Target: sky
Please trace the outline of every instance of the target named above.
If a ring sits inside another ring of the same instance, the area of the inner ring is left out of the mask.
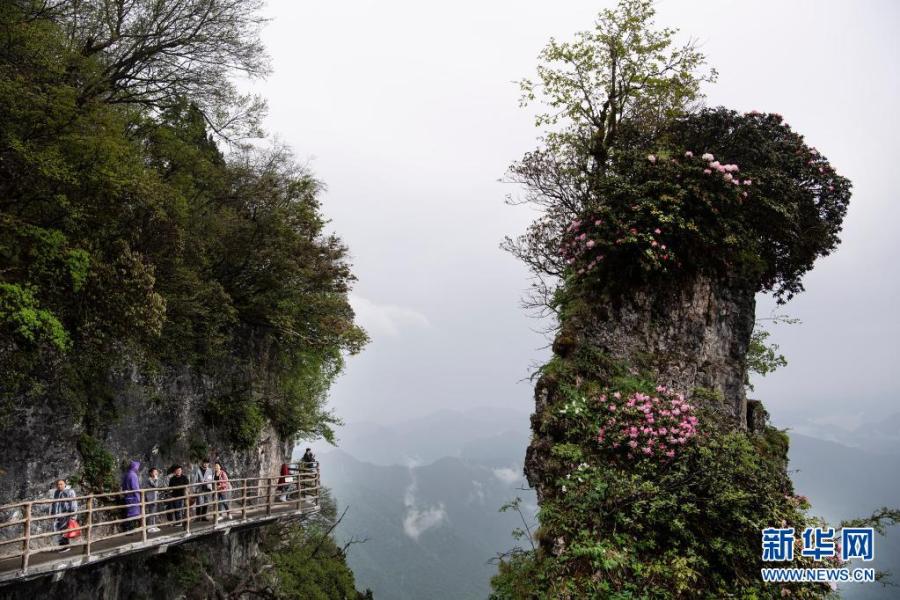
[[[516,80],[533,75],[537,54],[551,36],[569,40],[576,31],[590,28],[598,11],[614,3],[516,0],[440,3],[405,0],[321,2],[269,1],[263,40],[272,57],[274,74],[253,88],[268,99],[267,131],[292,149],[328,187],[322,203],[332,227],[349,245],[358,279],[351,301],[373,342],[358,356],[352,358],[331,392],[331,406],[345,421],[389,424],[440,410],[489,406],[531,411],[533,366],[549,356],[543,323],[529,316],[519,303],[529,284],[527,269],[498,248],[503,236],[519,234],[535,215],[530,208],[506,206],[503,198],[517,190],[499,181],[508,165],[537,144],[532,114],[519,108]],[[659,1],[657,21],[695,39],[719,74],[718,82],[706,88],[707,104],[780,113],[855,184],[839,251],[820,261],[805,280],[807,291],[782,308],[761,297],[757,314],[787,313],[803,324],[775,327],[772,338],[789,360],[789,366],[759,382],[752,396],[763,399],[776,425],[811,432],[818,427],[856,427],[899,411],[897,386],[900,282],[896,268],[898,210],[895,141],[900,138],[898,72],[900,8],[898,2],[762,1],[752,2]]]

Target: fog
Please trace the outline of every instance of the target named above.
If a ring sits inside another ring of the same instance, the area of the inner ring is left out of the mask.
[[[406,1],[270,2],[264,40],[273,58],[274,75],[254,88],[268,98],[270,109],[266,127],[292,148],[328,186],[323,205],[333,228],[349,244],[358,281],[351,300],[373,341],[360,356],[352,357],[331,395],[331,405],[344,420],[389,423],[447,408],[508,407],[527,412],[531,406],[530,369],[548,356],[542,322],[529,317],[518,303],[529,284],[527,270],[497,247],[504,235],[520,233],[534,215],[528,208],[505,206],[504,196],[517,191],[498,181],[509,163],[537,144],[531,115],[518,107],[515,80],[533,74],[538,52],[552,35],[563,39],[591,26],[596,12],[612,3],[514,1],[435,3]],[[895,268],[897,208],[894,145],[898,137],[897,29],[900,6],[893,2],[660,2],[657,22],[696,38],[721,77],[707,89],[708,104],[778,112],[855,184],[839,251],[820,262],[805,280],[807,291],[777,311],[802,319],[802,324],[776,328],[773,338],[790,361],[788,367],[759,382],[754,396],[765,401],[777,425],[808,429],[819,425],[842,426],[876,420],[897,410],[898,279]],[[768,316],[774,304],[761,297],[759,315]]]

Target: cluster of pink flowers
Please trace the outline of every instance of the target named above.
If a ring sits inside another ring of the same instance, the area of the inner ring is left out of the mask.
[[[597,399],[602,423],[597,436],[598,442],[606,447],[623,453],[629,458],[643,457],[674,458],[681,447],[697,434],[698,420],[694,413],[694,407],[685,400],[683,394],[672,391],[665,386],[658,386],[654,396],[637,392],[625,397],[619,392],[601,394]]]
[[[703,174],[710,175],[714,172],[721,174],[725,182],[738,186],[752,186],[752,180],[748,178],[743,179],[738,174],[740,170],[738,164],[728,163],[724,164],[715,159],[714,155],[708,152],[701,155],[701,160],[707,162],[707,167],[703,170]],[[693,156],[692,152],[688,151],[684,155],[689,158]],[[748,196],[747,192],[743,191],[741,195],[744,199]]]
[[[587,252],[592,250],[598,245],[597,241],[588,237],[588,232],[591,228],[589,222],[583,222],[580,220],[575,220],[571,222],[566,231],[568,241],[563,243],[560,249],[560,255],[565,259],[567,264],[571,265],[575,263],[576,259],[583,258]],[[605,259],[605,255],[601,253],[594,253],[593,257],[579,270],[579,274],[583,274],[588,271],[594,269],[599,263]],[[597,219],[593,223],[594,227],[600,227],[603,223],[602,219]]]
[[[722,163],[716,159],[712,153],[707,152],[701,155],[700,159],[708,164],[703,170],[704,175],[712,175],[714,172],[722,175],[725,182],[737,186],[752,186],[752,180],[748,178],[743,178],[738,174],[740,170],[738,164],[728,163]],[[656,164],[657,158],[654,154],[647,155],[647,160],[653,164]],[[694,155],[693,151],[688,150],[684,152],[685,159],[692,159]],[[748,191],[743,191],[740,196],[745,199],[748,195]],[[677,162],[673,157],[672,162]]]
[[[613,229],[609,234],[619,236],[611,243],[598,231],[604,224],[603,219],[595,219],[573,220],[566,229],[565,238],[560,247],[559,254],[569,266],[574,265],[578,261],[580,267],[576,273],[583,275],[597,268],[605,259],[604,247],[619,246],[627,242],[638,242],[646,245],[647,250],[657,256],[660,261],[670,260],[669,248],[662,240],[663,230],[658,227],[640,232],[636,227]]]

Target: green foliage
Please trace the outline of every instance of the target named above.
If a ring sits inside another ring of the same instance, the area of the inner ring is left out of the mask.
[[[526,78],[520,82],[523,106],[539,100],[549,110],[536,116],[536,126],[552,128],[545,135],[547,153],[576,160],[586,173],[603,172],[610,150],[616,145],[618,128],[623,121],[640,122],[651,131],[667,120],[682,113],[689,104],[700,98],[700,82],[715,79],[715,70],[706,75],[699,72],[706,59],[691,42],[680,48],[673,47],[673,38],[677,31],[669,28],[656,29],[653,22],[655,11],[651,0],[621,0],[615,9],[606,9],[599,14],[593,30],[577,33],[573,42],[562,42],[552,39],[540,54],[536,82]],[[528,159],[517,167],[528,167]]]
[[[336,517],[335,503],[326,489],[321,497],[322,507],[320,517],[306,523],[268,531],[260,547],[267,560],[273,567],[270,579],[274,597],[283,600],[364,600],[373,598],[372,591],[358,592],[355,587],[353,574],[346,564],[346,548],[338,547],[331,534],[332,526]]]
[[[148,66],[166,58],[154,54],[136,68],[127,58],[134,49],[115,40],[104,46],[89,29],[97,16],[86,4],[63,3],[43,12],[33,12],[31,3],[5,3],[0,10],[0,358],[4,365],[0,388],[4,405],[54,387],[52,402],[69,402],[94,435],[109,422],[110,373],[120,366],[135,366],[145,375],[187,367],[217,383],[204,414],[235,447],[248,448],[268,420],[284,438],[327,434],[335,420],[324,408],[325,392],[342,367],[344,354],[358,352],[367,341],[346,298],[353,280],[343,243],[327,231],[318,198],[323,186],[281,146],[262,151],[236,146],[226,159],[208,129],[214,106],[230,110],[241,104],[236,98],[211,96],[218,90],[230,95],[230,86],[212,88],[199,72],[223,74],[232,67],[191,59],[189,53],[230,57],[240,71],[265,72],[265,61],[256,37],[255,4],[216,3],[201,24],[210,35],[179,37],[176,32],[197,18],[195,1],[178,4],[185,19],[161,19],[158,3],[138,2],[146,21],[120,14],[122,31],[138,31],[158,22],[151,34],[175,42],[187,68],[170,87],[163,84],[173,73]],[[136,77],[129,78],[110,66],[119,62]]]
[[[699,432],[670,460],[610,460],[604,444],[597,439],[597,430],[608,416],[606,404],[592,399],[597,389],[622,389],[623,397],[639,389],[653,391],[654,385],[639,375],[611,376],[599,382],[571,368],[559,375],[542,418],[553,444],[545,464],[543,495],[539,514],[541,547],[533,552],[518,552],[504,559],[493,582],[495,599],[532,598],[781,598],[781,588],[763,583],[758,574],[761,567],[760,531],[767,526],[785,524],[801,529],[814,521],[801,510],[806,504],[796,501],[785,468],[787,445],[783,433],[772,429],[759,436],[733,430],[709,417],[701,419]],[[788,587],[793,598],[826,598],[831,589],[820,584],[792,585]]]
[[[8,336],[23,345],[34,346],[44,345],[59,352],[65,352],[71,343],[66,331],[52,312],[40,308],[32,293],[17,285],[4,283],[0,283],[0,322],[4,330],[8,331]]]
[[[112,491],[116,487],[117,462],[114,456],[95,438],[87,434],[81,434],[76,447],[81,457],[82,468],[77,476],[78,482],[82,488],[88,490],[92,493],[100,493]]]
[[[756,326],[751,337],[746,360],[747,364],[748,378],[747,387],[752,390],[753,386],[749,381],[749,377],[751,373],[755,373],[761,376],[764,376],[780,367],[787,366],[787,360],[783,355],[778,353],[779,347],[777,344],[766,344],[771,332]]]
[[[252,399],[244,399],[237,394],[214,399],[206,406],[204,416],[207,423],[219,429],[223,438],[228,440],[232,447],[237,450],[246,450],[255,446],[265,422],[263,415],[257,403]]]
[[[814,260],[833,251],[850,196],[850,181],[836,174],[826,159],[783,123],[780,116],[715,109],[703,111],[675,120],[666,133],[649,144],[631,144],[639,148],[619,151],[613,161],[614,174],[593,185],[591,205],[580,213],[561,236],[558,262],[569,280],[594,290],[627,287],[639,282],[662,281],[668,276],[704,272],[718,278],[736,277],[755,291],[775,291],[778,298],[788,298],[803,289],[799,279],[811,268]]]
[[[771,333],[760,325],[760,320],[757,320],[749,345],[746,356],[747,374],[746,386],[750,390],[755,389],[749,379],[753,373],[764,376],[779,368],[787,365],[787,359],[779,352],[779,345],[772,343],[766,343]],[[794,324],[800,320],[781,315],[767,319],[777,324],[779,323]]]

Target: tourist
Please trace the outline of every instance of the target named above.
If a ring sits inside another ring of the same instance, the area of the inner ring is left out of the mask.
[[[75,517],[75,513],[78,506],[75,491],[68,485],[64,479],[60,479],[56,481],[56,488],[52,497],[57,501],[51,504],[50,514],[57,517],[53,522],[53,527],[56,532],[65,532],[68,527],[69,520]],[[58,542],[59,546],[63,546],[62,552],[69,552],[70,539],[63,533],[62,533]]]
[[[175,488],[170,491],[170,500],[169,507],[173,512],[175,522],[185,527],[187,523],[180,523],[186,518],[185,503],[184,499],[186,487],[189,483],[188,477],[184,475],[182,467],[179,465],[172,466],[172,474],[168,481],[169,486]]]
[[[145,496],[146,518],[149,533],[154,533],[159,532],[157,514],[159,511],[161,496],[159,489],[166,486],[165,480],[160,474],[160,470],[153,466],[149,471],[148,476],[144,483],[144,488],[146,488]]]
[[[129,531],[138,527],[138,523],[137,519],[141,516],[141,495],[138,472],[141,464],[139,461],[132,461],[129,468],[123,476],[121,487],[122,492],[127,492],[124,496],[124,500],[126,507],[126,516],[127,520],[123,523],[123,530]]]
[[[222,518],[231,519],[229,512],[229,508],[228,493],[230,489],[230,485],[228,475],[219,462],[214,463],[214,479],[216,483],[216,491],[218,499],[219,512],[221,513]]]
[[[279,501],[283,502],[287,501],[287,496],[291,488],[290,483],[292,479],[290,476],[290,469],[288,463],[282,463],[280,470],[280,476],[278,480],[278,487],[280,494]]]
[[[301,460],[304,467],[309,468],[313,467],[316,461],[314,454],[312,452],[311,448],[307,448]]]
[[[196,502],[197,506],[195,514],[203,520],[208,521],[207,515],[209,504],[213,499],[210,493],[213,489],[212,483],[214,479],[214,474],[208,459],[203,459],[200,467],[196,468],[193,474],[193,482],[200,485],[195,486],[195,490],[198,494]]]

